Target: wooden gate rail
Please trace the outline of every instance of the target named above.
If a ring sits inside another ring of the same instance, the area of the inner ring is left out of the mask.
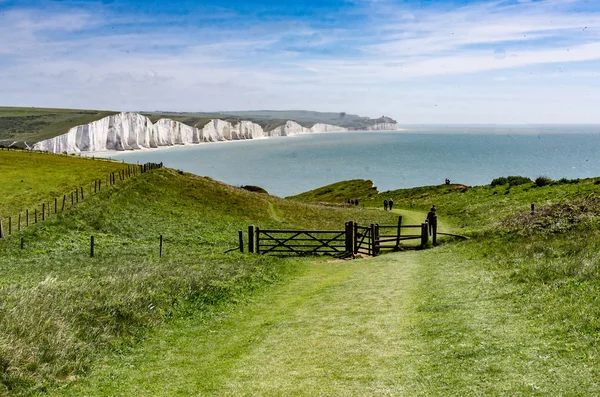
[[[346,224],[346,230],[282,230],[266,229],[262,230],[258,227],[250,226],[248,231],[249,237],[249,252],[255,252],[261,254],[292,255],[323,254],[343,254],[351,251],[351,240],[348,235],[349,224]]]

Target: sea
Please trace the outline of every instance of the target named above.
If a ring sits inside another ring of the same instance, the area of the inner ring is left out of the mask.
[[[181,146],[151,150],[110,153],[102,156],[133,163],[163,162],[165,166],[208,177],[236,186],[249,185],[260,186],[275,196],[286,197],[339,181],[353,179],[371,179],[380,192],[410,187],[441,184],[448,178],[451,182],[473,186],[489,184],[496,177],[518,175],[534,178],[544,176],[554,179],[600,177],[600,125],[411,125],[402,127],[401,131],[327,133]]]

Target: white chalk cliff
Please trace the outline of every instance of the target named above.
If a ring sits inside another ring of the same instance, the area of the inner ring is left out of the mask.
[[[399,124],[395,123],[380,123],[373,125],[366,128],[367,131],[392,131],[399,130]]]
[[[289,121],[284,125],[269,131],[264,131],[260,125],[249,121],[242,121],[235,124],[218,119],[212,120],[202,128],[196,128],[168,119],[160,119],[154,125],[148,117],[135,113],[126,112],[109,116],[85,125],[73,127],[65,134],[36,143],[32,149],[57,153],[65,152],[69,153],[117,151],[156,148],[166,146],[193,144],[205,142],[210,142],[251,139],[275,136],[287,136],[308,133],[343,132],[349,130],[342,127],[319,123],[310,128],[303,127],[294,121]]]

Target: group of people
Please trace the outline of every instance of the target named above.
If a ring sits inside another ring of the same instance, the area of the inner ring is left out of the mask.
[[[346,202],[349,204],[358,205],[359,203],[358,199],[354,200],[355,199],[350,199]]]
[[[445,180],[445,184],[448,185],[450,185],[450,181],[447,177]]]
[[[390,212],[391,211],[394,203],[392,199],[391,198],[388,200],[384,200],[384,210],[387,211],[389,206],[389,208]]]

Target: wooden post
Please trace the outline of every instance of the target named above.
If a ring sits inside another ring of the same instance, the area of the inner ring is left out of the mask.
[[[34,209],[34,223],[37,224],[37,209]]]
[[[79,192],[77,188],[75,190],[76,202],[79,203]]]
[[[63,198],[62,207],[61,212],[64,212],[66,201],[66,195],[64,195]]]
[[[249,253],[254,253],[254,225],[253,227],[252,225],[248,227],[248,249]]]
[[[259,254],[260,254],[260,231],[259,227],[256,227],[256,240],[255,238],[256,244],[256,253]]]
[[[239,240],[239,248],[241,253],[245,252],[244,251],[243,233],[244,232],[240,230],[239,232],[238,230]]]
[[[46,220],[45,219],[45,203],[42,203],[42,221]]]
[[[358,253],[358,224],[356,223],[354,224],[353,239],[353,253],[356,254]]]
[[[375,230],[374,249],[374,256],[375,256],[379,255],[380,251],[380,235],[379,226],[377,223],[375,226]]]
[[[437,245],[437,217],[435,214],[432,219],[432,243],[434,246]]]
[[[345,251],[352,254],[354,246],[353,241],[354,222],[350,221],[346,223],[345,232]]]
[[[74,203],[74,199],[73,192],[71,192],[71,204],[73,207]]]
[[[12,217],[9,217],[8,220],[8,235],[10,236],[12,233]]]
[[[371,256],[375,256],[375,225],[371,223],[370,228],[371,240],[369,246],[369,255]]]
[[[535,206],[532,202],[531,207],[531,213],[534,213],[535,209]]]
[[[99,181],[95,180],[94,183],[94,193],[97,193],[97,182]]]
[[[3,239],[4,238],[4,234],[2,220],[0,220],[0,239]]]
[[[94,257],[94,237],[93,234],[90,238],[90,257]]]
[[[399,249],[400,245],[401,232],[402,220],[402,216],[398,216],[397,232],[396,249]]]
[[[57,213],[57,198],[55,198],[54,201],[54,211],[56,215]]]
[[[18,224],[17,229],[19,233],[21,230],[21,214],[19,211],[18,220]]]
[[[26,213],[26,226],[29,226],[29,211],[27,208]]]
[[[428,237],[428,224],[426,223],[422,223],[421,226],[421,247],[425,247],[426,243],[427,245]]]
[[[83,187],[80,187],[81,194],[81,198],[83,201],[84,197],[84,192]]]

